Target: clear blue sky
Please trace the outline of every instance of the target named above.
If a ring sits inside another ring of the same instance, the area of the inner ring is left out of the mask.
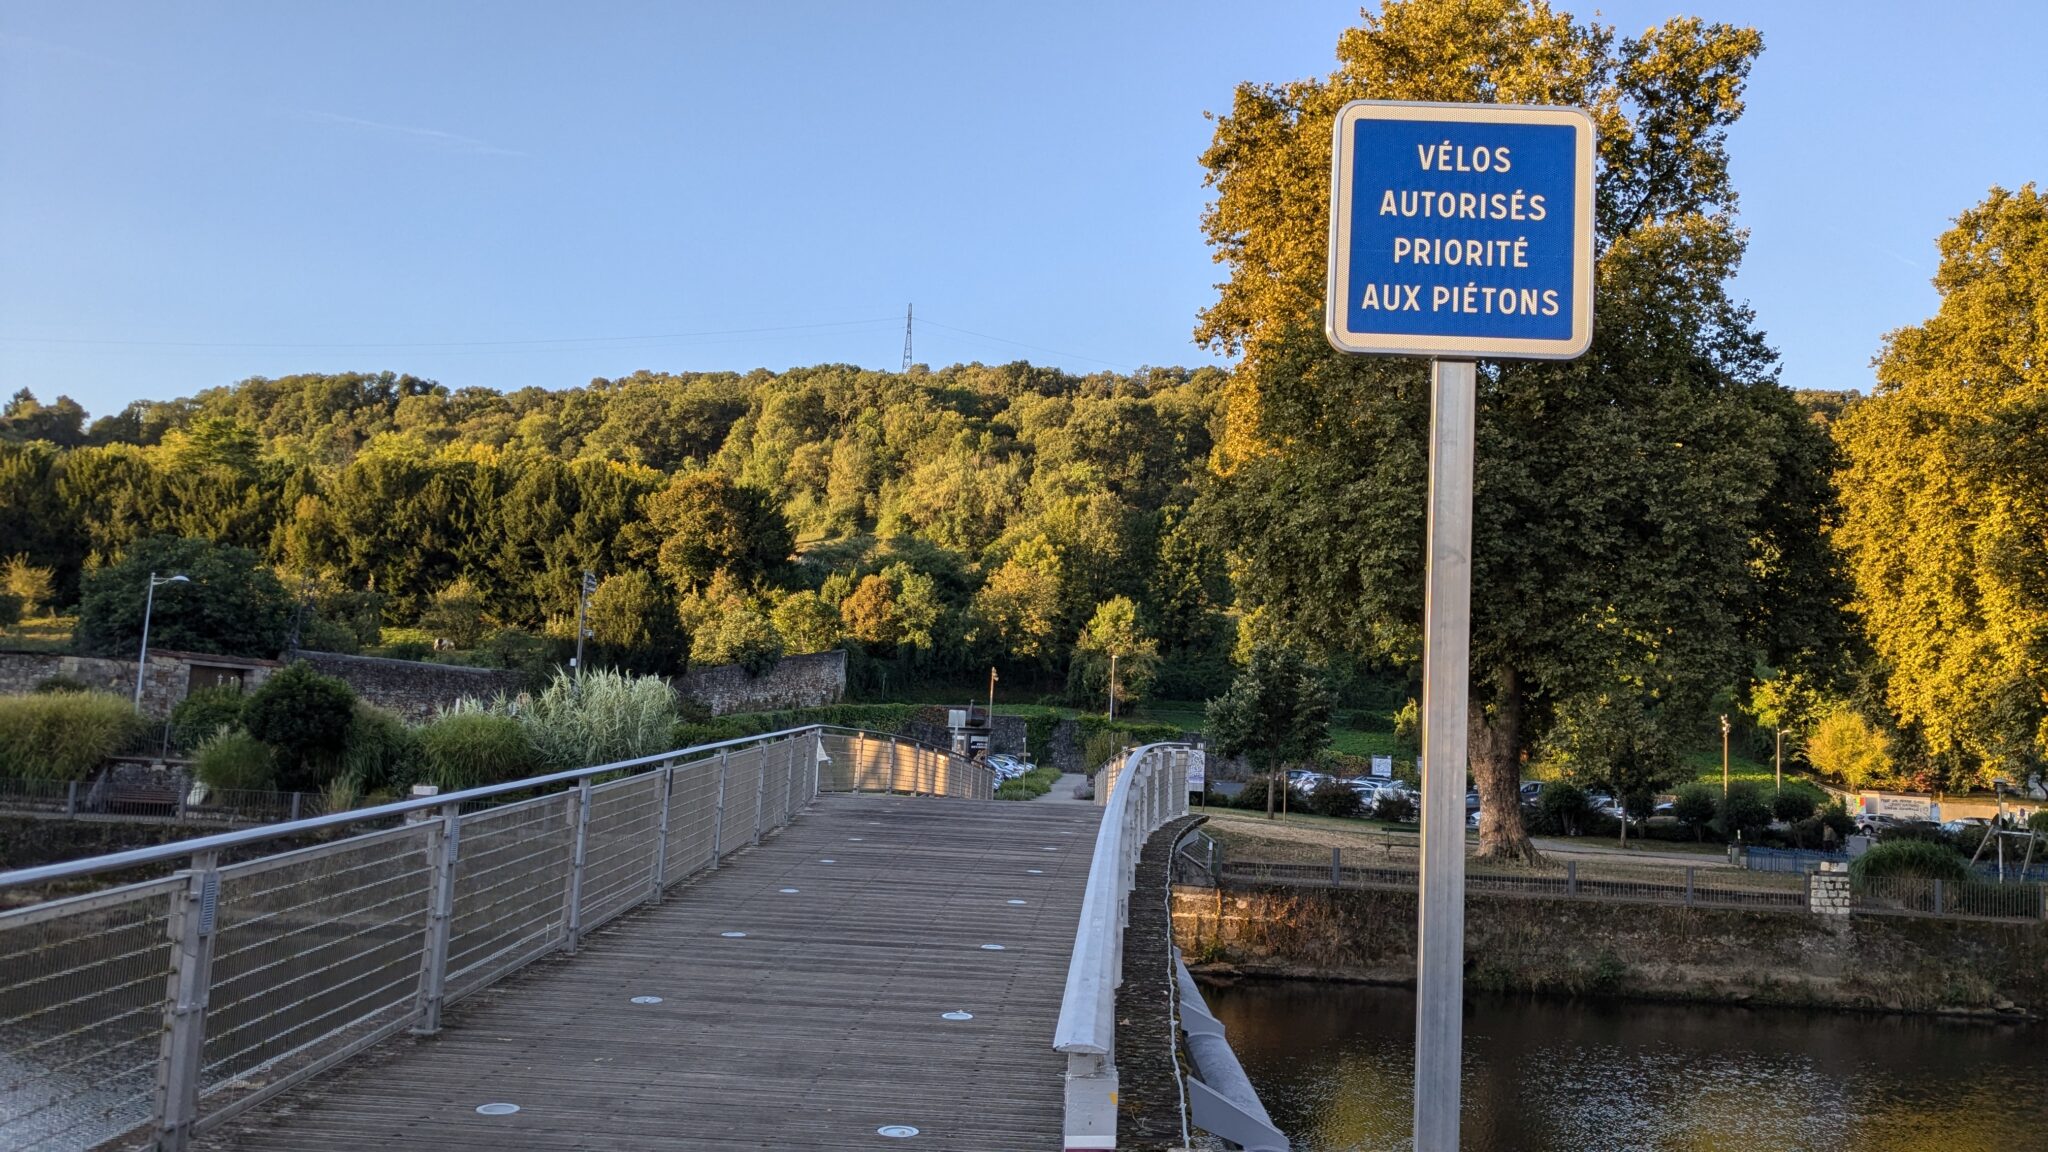
[[[563,387],[638,370],[743,369],[839,361],[891,368],[900,360],[903,305],[916,302],[920,362],[1035,360],[1077,370],[1210,361],[1188,335],[1219,274],[1198,231],[1206,111],[1227,109],[1234,83],[1324,74],[1358,6],[1343,2],[566,4],[432,3],[0,3],[0,389],[70,394],[98,416],[138,397],[165,398],[256,374],[390,368],[463,385]],[[1794,386],[1863,387],[1882,332],[1932,312],[1933,237],[1991,186],[2048,178],[2048,128],[2041,87],[2048,4],[2010,2],[1804,4],[1625,0],[1600,11],[1626,32],[1682,11],[1759,26],[1767,43],[1732,150],[1753,247],[1739,290],[1753,302]]]

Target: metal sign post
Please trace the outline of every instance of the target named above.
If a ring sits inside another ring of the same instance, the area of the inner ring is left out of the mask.
[[[1340,353],[1427,356],[1432,362],[1422,718],[1421,879],[1417,957],[1414,1140],[1416,1152],[1456,1152],[1459,1145],[1465,854],[1472,537],[1478,357],[1570,359],[1586,351],[1592,333],[1592,121],[1580,109],[1356,101],[1339,110],[1334,127],[1326,336]]]

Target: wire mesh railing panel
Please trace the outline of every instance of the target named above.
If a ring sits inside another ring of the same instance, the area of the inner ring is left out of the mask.
[[[728,758],[720,840],[720,853],[728,854],[752,842],[760,809],[765,751],[761,745],[730,753]]]
[[[416,1005],[432,888],[428,825],[423,824],[223,868],[202,1055],[202,1093],[240,1092],[278,1082],[368,1033],[409,1019]]]
[[[580,925],[587,930],[651,895],[654,867],[659,838],[662,801],[662,775],[658,772],[601,785],[592,790],[585,836],[585,871],[580,890],[583,912]]]
[[[781,827],[788,820],[793,776],[796,771],[800,744],[808,745],[808,741],[790,737],[771,746],[766,762],[768,774],[765,792],[764,827]]]
[[[135,1128],[151,1119],[170,957],[167,918],[174,894],[187,882],[182,877],[154,881],[0,914],[0,1050],[0,1149],[89,1148]]]
[[[818,770],[818,786],[820,791],[828,792],[856,790],[856,739],[852,734],[829,731],[820,732],[820,748],[829,761],[820,763]]]
[[[689,876],[708,865],[712,851],[720,768],[719,760],[715,757],[678,766],[675,770],[669,801],[669,846],[666,854],[665,883],[673,883]]]
[[[888,765],[889,790],[895,792],[913,793],[919,790],[918,785],[917,760],[915,753],[919,750],[914,746],[906,747],[895,741],[889,740],[885,742]]]
[[[447,965],[449,1000],[483,986],[560,943],[565,931],[565,904],[573,854],[574,825],[568,797],[558,794],[461,817]]]

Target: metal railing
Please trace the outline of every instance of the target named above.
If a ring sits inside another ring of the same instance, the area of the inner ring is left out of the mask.
[[[2048,920],[2048,885],[1975,879],[1960,882],[1902,877],[1856,877],[1850,883],[1850,907],[1853,912],[1913,916],[2021,920]]]
[[[1187,811],[1187,744],[1149,744],[1118,755],[1095,774],[1097,802],[1104,809],[1095,844],[1054,1040],[1054,1048],[1067,1057],[1063,1132],[1065,1150],[1116,1148],[1115,990],[1121,982],[1124,928],[1128,921],[1128,901],[1142,849],[1151,832]]]
[[[993,788],[985,768],[900,738],[809,726],[497,785],[0,874],[0,897],[27,886],[80,882],[111,872],[180,862],[177,874],[0,912],[0,1149],[87,1149],[127,1136],[161,1150],[184,1149],[194,1135],[402,1030],[434,1033],[446,1007],[548,953],[573,951],[590,931],[781,827],[820,790],[874,789],[985,797]],[[276,838],[343,837],[251,859],[227,859]]]
[[[161,790],[145,796],[137,788],[92,781],[0,780],[0,812],[139,822],[172,822],[226,826],[241,826],[282,822],[326,814],[326,798],[324,793],[218,789],[194,785],[192,780],[171,772]]]

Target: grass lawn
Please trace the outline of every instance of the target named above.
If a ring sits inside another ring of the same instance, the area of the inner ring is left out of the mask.
[[[0,649],[19,651],[58,652],[69,652],[76,618],[69,616],[53,616],[23,621],[11,628],[0,629]]]
[[[1004,781],[996,789],[995,798],[1001,800],[1031,800],[1048,793],[1061,775],[1058,769],[1050,765],[1041,765],[1022,776]]]
[[[1717,746],[1680,753],[1680,760],[1695,780],[1719,785],[1722,780],[1722,767],[1721,752]],[[1729,774],[1731,779],[1760,781],[1768,786],[1775,782],[1774,769],[1769,761],[1758,762],[1732,750],[1729,759]]]

